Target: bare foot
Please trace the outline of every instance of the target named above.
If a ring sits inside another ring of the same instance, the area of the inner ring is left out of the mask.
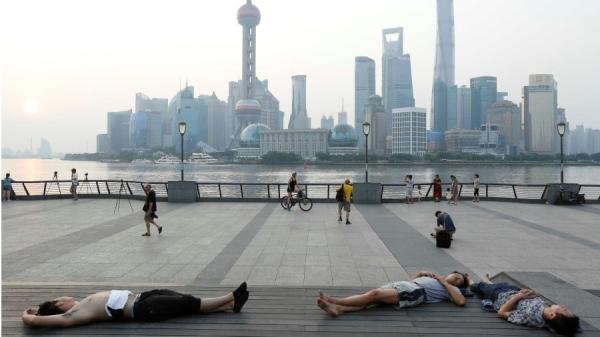
[[[338,313],[336,307],[336,305],[328,302],[320,298],[319,298],[317,302],[319,307],[333,317],[337,317]]]
[[[319,298],[327,302],[336,304],[336,300],[333,298],[329,296],[322,292],[319,292]]]

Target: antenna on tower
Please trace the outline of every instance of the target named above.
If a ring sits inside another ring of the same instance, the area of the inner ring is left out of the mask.
[[[344,112],[344,98],[342,98],[342,103],[341,112]]]

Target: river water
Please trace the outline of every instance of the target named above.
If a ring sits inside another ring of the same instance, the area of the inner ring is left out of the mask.
[[[558,164],[508,164],[478,163],[464,163],[369,165],[369,182],[401,183],[405,174],[412,174],[416,182],[430,182],[435,174],[439,174],[444,182],[448,182],[451,174],[456,175],[461,182],[471,182],[475,173],[481,175],[481,182],[490,183],[541,184],[560,181],[560,168]],[[2,159],[2,174],[9,172],[14,180],[51,180],[53,171],[57,171],[59,180],[70,180],[70,168],[76,168],[80,179],[84,179],[84,173],[88,172],[88,179],[104,179],[146,181],[160,182],[180,179],[180,164],[143,164],[105,163],[89,161],[68,161],[57,159]],[[185,179],[201,182],[286,182],[291,172],[296,170],[300,183],[336,183],[346,178],[360,182],[365,180],[365,166],[360,164],[316,165],[271,165],[239,164],[201,165],[186,164],[184,169]],[[586,184],[597,184],[600,178],[600,166],[566,165],[565,170],[565,181]]]

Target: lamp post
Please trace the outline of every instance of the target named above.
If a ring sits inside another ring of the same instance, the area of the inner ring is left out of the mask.
[[[560,137],[560,145],[561,165],[561,174],[560,176],[561,180],[561,184],[564,183],[564,174],[563,170],[564,166],[563,153],[563,137],[565,133],[566,129],[566,124],[563,122],[561,122],[557,124],[557,130]]]
[[[184,143],[183,138],[186,130],[186,126],[187,126],[185,122],[180,122],[178,125],[179,132],[181,137],[181,181],[184,181],[184,147],[183,149]]]
[[[370,131],[370,123],[366,121],[362,124],[363,129],[363,133],[365,136],[365,183],[368,183],[368,138]]]

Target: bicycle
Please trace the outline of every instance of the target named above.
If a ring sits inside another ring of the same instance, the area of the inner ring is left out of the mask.
[[[286,194],[280,200],[281,207],[289,211],[297,203],[302,211],[308,211],[312,209],[313,205],[313,201],[304,194],[302,190],[299,190],[297,194],[292,194],[291,201]]]

